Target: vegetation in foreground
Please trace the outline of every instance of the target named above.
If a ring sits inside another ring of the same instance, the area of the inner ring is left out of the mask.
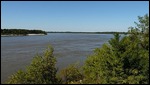
[[[44,35],[48,34],[44,31],[40,30],[33,30],[19,29],[1,29],[1,35],[21,35],[34,34],[46,34]]]
[[[56,62],[56,60],[54,56],[53,55],[53,48],[49,47],[46,51],[43,56],[36,56],[32,61],[31,65],[27,67],[27,70],[25,71],[20,70],[15,74],[11,76],[7,83],[12,84],[62,84],[66,83],[67,84],[149,84],[149,17],[150,16],[146,15],[142,17],[139,17],[139,22],[141,23],[136,23],[138,27],[130,27],[129,31],[129,35],[126,36],[120,39],[120,35],[118,33],[114,34],[114,39],[113,37],[110,41],[109,39],[109,44],[105,44],[100,48],[96,48],[93,55],[89,56],[86,61],[84,65],[84,66],[79,69],[76,65],[71,65],[68,67],[62,70],[59,75],[56,74],[57,70],[55,66]]]
[[[19,70],[16,74],[12,75],[10,79],[7,83],[12,84],[12,83],[17,84],[54,84],[59,83],[59,81],[56,77],[56,74],[57,70],[55,66],[56,62],[56,58],[53,55],[53,48],[49,46],[45,52],[43,56],[40,56],[38,55],[34,57],[30,65],[30,66],[27,67],[26,71]]]

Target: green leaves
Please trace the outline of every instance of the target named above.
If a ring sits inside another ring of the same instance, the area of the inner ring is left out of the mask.
[[[93,55],[89,57],[88,57],[83,68],[85,79],[84,79],[86,83],[92,83],[99,84],[97,83],[104,84],[145,84],[149,83],[149,39],[149,17],[150,16],[146,15],[143,17],[139,17],[139,25],[137,22],[137,27],[130,27],[129,34],[121,39],[118,33],[114,34],[114,38],[112,38],[109,42],[109,44],[105,44],[100,48],[96,48]]]
[[[60,83],[56,77],[56,75],[57,69],[55,68],[56,60],[54,56],[53,55],[53,49],[50,45],[45,52],[44,55],[45,56],[40,56],[38,55],[34,57],[31,63],[26,69],[26,71],[21,71],[23,70],[18,71],[17,73],[12,76],[8,82],[10,84],[17,84],[15,83],[24,84],[55,84]]]
[[[27,82],[25,80],[26,74],[27,73],[25,73],[21,70],[18,71],[18,72],[11,76],[9,81],[6,83],[10,84],[14,83],[15,84],[21,84]]]
[[[68,84],[72,82],[76,82],[76,83],[81,80],[82,80],[83,76],[77,66],[77,64],[73,64],[71,65],[70,65],[66,68],[62,70],[61,69],[60,75],[64,82],[64,83]]]

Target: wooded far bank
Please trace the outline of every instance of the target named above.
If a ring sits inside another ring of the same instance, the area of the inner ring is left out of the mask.
[[[52,31],[50,32],[46,32],[49,33],[79,33],[92,34],[112,34],[116,33],[123,34],[127,34],[127,32],[72,32],[68,31],[64,32],[59,32],[55,31],[57,32]]]
[[[34,30],[20,29],[1,29],[1,35],[13,35],[11,34],[16,35],[22,35],[35,34],[42,34],[46,35],[48,34],[44,31],[40,30]]]

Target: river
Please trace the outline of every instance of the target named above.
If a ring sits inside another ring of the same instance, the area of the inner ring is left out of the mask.
[[[44,52],[48,45],[52,45],[54,49],[54,54],[57,60],[56,68],[57,66],[59,70],[69,65],[70,64],[78,62],[79,62],[82,66],[88,55],[92,54],[94,49],[102,46],[102,44],[107,43],[110,38],[114,38],[112,34],[87,34],[69,33],[48,33],[48,35],[42,36],[24,36],[6,37],[1,37],[1,83],[3,83],[7,80],[9,76],[16,72],[17,70],[22,69],[24,70],[25,67],[30,64],[30,63],[32,59],[36,54],[40,54]]]

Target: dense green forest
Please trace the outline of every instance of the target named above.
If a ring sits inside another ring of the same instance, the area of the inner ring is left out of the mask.
[[[54,49],[52,47],[48,47],[42,57],[38,55],[34,57],[31,63],[26,69],[25,71],[21,70],[11,76],[7,83],[12,84],[149,84],[149,17],[146,13],[146,15],[142,17],[138,16],[139,22],[140,23],[134,23],[138,26],[134,27],[129,27],[128,35],[121,38],[120,37],[119,33],[115,33],[113,38],[109,40],[107,44],[105,42],[101,48],[97,48],[95,49],[93,54],[89,56],[88,57],[83,66],[79,68],[77,64],[73,64],[63,69],[57,74],[57,69],[55,65],[56,63],[56,59],[54,55],[53,54]]]
[[[16,35],[21,35],[34,34],[46,34],[44,35],[48,34],[44,31],[40,30],[34,30],[20,29],[1,29],[1,35],[13,35],[11,34]]]

